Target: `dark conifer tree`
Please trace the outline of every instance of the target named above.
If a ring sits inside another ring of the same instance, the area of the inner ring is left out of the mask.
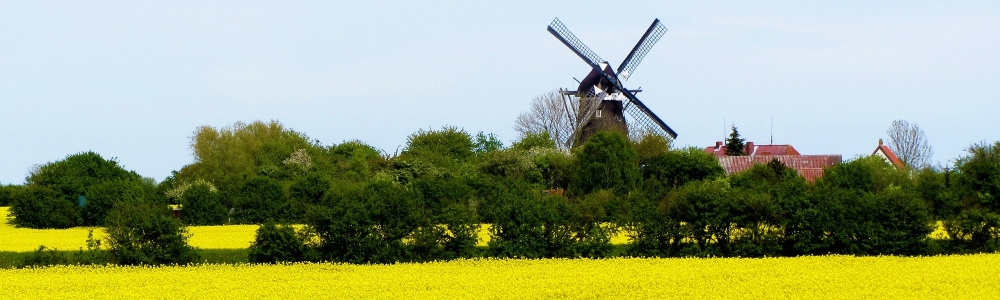
[[[731,125],[732,131],[726,141],[725,150],[725,154],[728,156],[742,156],[746,155],[744,147],[744,143],[745,139],[741,138],[735,125]]]

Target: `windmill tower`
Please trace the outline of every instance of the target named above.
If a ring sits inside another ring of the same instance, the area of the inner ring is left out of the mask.
[[[573,121],[572,136],[566,142],[577,145],[586,141],[591,135],[601,130],[610,130],[625,133],[632,139],[637,139],[648,133],[658,134],[670,139],[676,138],[677,134],[649,109],[634,95],[642,89],[630,90],[622,85],[631,75],[644,57],[667,30],[656,18],[639,41],[617,69],[612,69],[609,63],[601,58],[584,44],[556,18],[548,27],[548,31],[586,62],[592,69],[588,75],[581,80],[576,90],[560,89],[568,116]]]

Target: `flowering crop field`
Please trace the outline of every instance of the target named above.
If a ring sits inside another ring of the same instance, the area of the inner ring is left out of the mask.
[[[714,299],[731,298],[754,299],[795,298],[852,299],[862,298],[975,299],[995,299],[1000,286],[1000,255],[996,254],[901,258],[834,256],[753,259],[715,258],[656,259],[624,258],[600,260],[578,259],[502,260],[495,259],[385,265],[308,264],[270,265],[227,265],[223,264],[157,267],[116,267],[60,266],[32,269],[3,269],[0,274],[5,299],[72,298],[180,298],[237,299],[264,298],[495,299],[550,298],[620,298],[637,299],[660,298]]]

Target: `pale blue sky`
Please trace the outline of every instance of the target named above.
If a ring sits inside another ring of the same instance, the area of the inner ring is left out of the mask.
[[[452,124],[473,132],[492,132],[508,143],[516,138],[512,120],[527,107],[532,97],[560,87],[573,87],[589,68],[544,29],[554,17],[559,17],[580,39],[601,56],[617,66],[655,17],[669,29],[627,82],[629,88],[643,87],[640,98],[679,134],[678,145],[708,146],[724,137],[723,121],[735,123],[745,138],[766,144],[774,117],[774,143],[792,144],[803,154],[842,154],[846,158],[872,152],[894,118],[907,120],[924,128],[935,152],[933,160],[947,163],[976,141],[1000,141],[1000,2],[901,1],[872,4],[868,1],[818,3],[814,1],[697,3],[584,1],[538,3],[533,1],[395,3],[372,1],[331,2],[173,1],[148,2],[0,1],[0,183],[21,183],[32,166],[91,149],[157,181],[192,161],[188,140],[197,125],[226,126],[234,122],[275,119],[328,145],[358,138],[392,154],[417,129]]]

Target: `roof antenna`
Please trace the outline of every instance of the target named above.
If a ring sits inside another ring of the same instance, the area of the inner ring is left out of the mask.
[[[773,114],[771,117],[770,135],[770,144],[773,145]]]

